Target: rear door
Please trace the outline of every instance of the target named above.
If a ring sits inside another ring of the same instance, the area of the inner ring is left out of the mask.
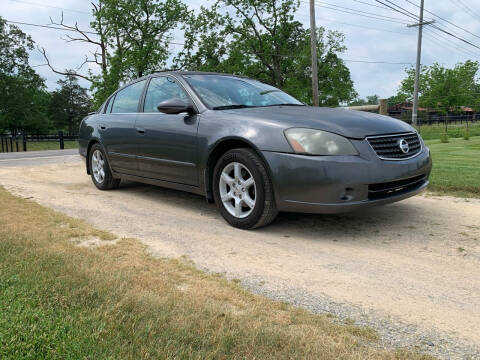
[[[197,132],[199,116],[185,113],[172,115],[158,112],[157,106],[160,102],[174,98],[178,98],[186,101],[192,101],[184,89],[172,76],[160,76],[151,78],[146,90],[143,111],[139,113],[136,121],[139,170],[142,176],[189,185],[198,185],[197,157]]]
[[[111,167],[116,172],[135,175],[138,171],[138,165],[136,159],[136,146],[135,142],[136,136],[135,122],[137,117],[140,100],[147,80],[141,80],[130,85],[120,90],[116,94],[110,101],[107,107],[105,116],[102,116],[99,126],[99,130],[102,134],[102,140],[107,152]]]

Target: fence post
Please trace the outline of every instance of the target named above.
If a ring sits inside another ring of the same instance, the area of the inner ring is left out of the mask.
[[[25,133],[23,134],[22,134],[23,150],[25,153],[27,150],[27,144],[26,137]]]
[[[10,151],[13,152],[13,137],[14,136],[10,135]]]
[[[15,138],[16,148],[16,152],[19,152],[19,146],[18,135],[16,135]]]
[[[384,115],[388,115],[388,106],[387,99],[380,99],[379,110],[379,114]]]
[[[4,152],[4,146],[3,137],[4,136],[0,135],[1,148],[1,152]]]
[[[63,131],[60,131],[58,132],[60,144],[60,149],[63,150],[64,148],[64,142]]]

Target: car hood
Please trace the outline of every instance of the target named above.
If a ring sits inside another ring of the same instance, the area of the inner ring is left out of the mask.
[[[317,129],[327,131],[351,138],[356,138],[360,139],[365,137],[374,135],[398,133],[415,131],[415,129],[403,121],[386,116],[365,112],[350,110],[339,108],[333,108],[302,106],[272,106],[270,107],[246,108],[240,109],[224,110],[224,112],[241,117],[245,117],[259,121],[263,121],[272,122],[285,128],[298,127]]]

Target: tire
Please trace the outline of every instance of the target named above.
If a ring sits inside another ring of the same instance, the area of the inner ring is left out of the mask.
[[[229,224],[240,229],[252,229],[261,227],[269,224],[275,219],[278,213],[276,207],[272,185],[265,166],[263,162],[253,150],[246,148],[237,148],[229,151],[222,155],[215,166],[213,177],[213,192],[215,203],[220,213]]]
[[[91,148],[88,156],[89,166],[91,177],[94,184],[98,189],[103,190],[109,190],[113,189],[118,188],[121,180],[114,178],[111,172],[105,152],[103,148],[99,143],[95,143]]]

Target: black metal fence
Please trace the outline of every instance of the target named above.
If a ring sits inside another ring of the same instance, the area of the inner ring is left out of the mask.
[[[58,148],[63,150],[65,147],[65,141],[74,141],[78,140],[78,135],[64,135],[62,131],[60,131],[54,135],[30,135],[26,134],[14,135],[9,134],[5,135],[0,134],[0,152],[11,152],[28,151],[28,144],[33,142],[37,143],[46,142],[58,142]]]
[[[429,125],[462,124],[474,124],[480,122],[480,114],[476,114],[472,115],[431,115],[427,117],[423,116],[418,116],[418,125]],[[390,114],[390,116],[408,123],[411,123],[411,113],[407,113],[403,114]]]

